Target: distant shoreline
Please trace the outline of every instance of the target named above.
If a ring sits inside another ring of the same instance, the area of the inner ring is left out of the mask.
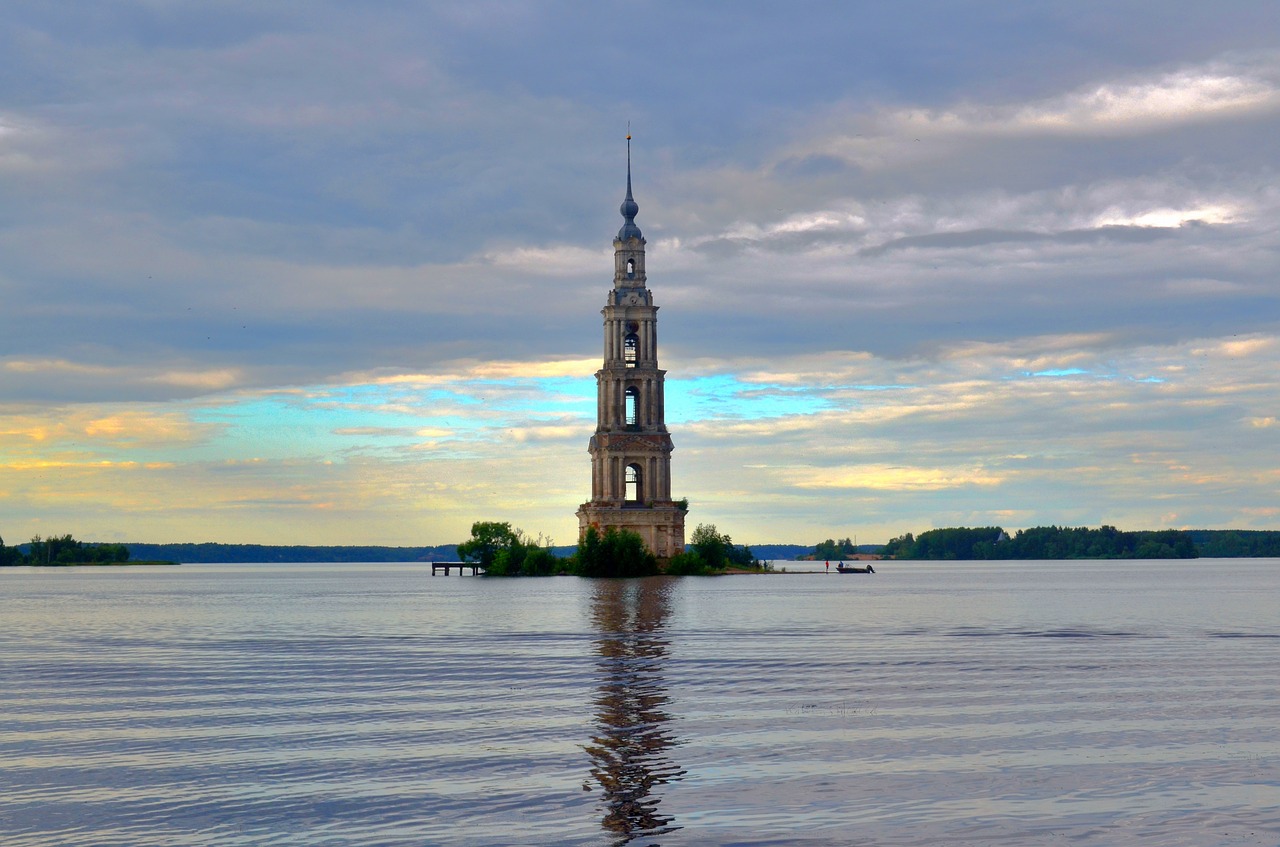
[[[179,566],[181,562],[166,560],[138,560],[138,561],[106,562],[65,562],[35,563],[25,562],[12,567],[54,568],[79,567],[116,567],[139,566]]]
[[[304,563],[355,564],[382,563],[424,563],[458,560],[457,544],[424,546],[322,545],[269,545],[210,542],[163,544],[123,542],[131,557],[125,564],[166,563],[199,564],[263,564]],[[997,557],[994,544],[987,555],[975,555],[971,545],[930,544],[924,555],[895,555],[905,539],[893,539],[889,545],[859,544],[855,552],[842,552],[843,556],[817,557],[814,545],[782,544],[747,544],[755,559],[767,561],[866,561],[895,560],[901,562],[946,560],[955,561],[998,561],[1005,558],[1054,561],[1138,558],[1132,554],[1124,555],[1100,543],[1094,552],[1091,545],[1066,544],[1076,535],[1099,536],[1140,534],[1115,531],[1112,527],[1105,531],[1051,527],[1035,530],[1056,543],[1035,551],[1038,555],[1011,555],[1011,549]],[[1198,558],[1280,558],[1280,530],[1186,530]],[[998,527],[975,530],[959,528],[924,531],[920,537],[944,541],[947,535],[1002,532]],[[576,552],[576,546],[554,545],[548,549],[556,557],[565,558]],[[30,545],[17,545],[14,549],[25,555]],[[96,566],[103,563],[75,563]]]
[[[709,576],[726,575],[821,575],[847,575],[835,570],[830,571],[822,570],[810,570],[764,569],[731,569],[721,572],[709,574]]]

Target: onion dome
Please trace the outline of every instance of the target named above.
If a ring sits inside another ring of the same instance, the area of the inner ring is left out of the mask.
[[[631,136],[627,135],[627,187],[625,199],[620,206],[620,211],[625,221],[617,236],[618,240],[625,241],[632,238],[643,239],[640,228],[636,224],[634,219],[638,212],[639,208],[632,195],[630,152],[630,144]]]

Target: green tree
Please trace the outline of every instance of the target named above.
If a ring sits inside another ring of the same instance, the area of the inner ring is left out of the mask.
[[[727,566],[750,567],[759,565],[750,547],[735,545],[729,535],[720,533],[714,524],[700,524],[691,535],[689,549],[672,557],[665,570],[669,575],[701,575],[723,572]]]
[[[472,537],[456,547],[459,557],[468,561],[475,561],[483,565],[488,576],[541,576],[554,574],[564,571],[564,563],[549,550],[551,541],[541,535],[535,540],[528,537],[522,530],[514,528],[507,522],[475,522],[472,527]]]
[[[595,527],[589,527],[579,544],[575,559],[576,569],[580,575],[590,577],[636,577],[656,574],[658,570],[656,558],[648,549],[640,535],[630,530],[621,530],[611,527],[601,534]]]
[[[100,544],[95,545],[91,548],[95,556],[97,561],[119,563],[123,563],[129,561],[130,557],[130,552],[128,547],[123,544]]]
[[[671,557],[663,572],[671,576],[690,576],[709,575],[716,572],[711,571],[696,552],[690,551],[682,551]]]
[[[741,567],[757,567],[762,564],[757,558],[749,546],[745,545],[734,545],[726,534],[725,539],[728,544],[728,548],[726,552],[729,565]]]
[[[560,573],[564,567],[564,562],[546,547],[532,544],[526,547],[526,552],[521,565],[521,574],[527,576],[546,576]]]
[[[813,553],[814,559],[843,559],[849,556],[856,554],[857,550],[851,538],[847,537],[839,541],[829,538],[816,545]]]
[[[517,542],[509,546],[498,549],[492,560],[486,567],[485,575],[494,576],[515,576],[521,574],[527,551],[525,545]]]
[[[881,551],[881,555],[887,558],[896,558],[907,559],[912,558],[911,554],[914,549],[915,540],[912,533],[906,533],[905,535],[893,538],[885,544]]]
[[[461,560],[478,562],[488,570],[494,563],[500,551],[508,550],[521,542],[517,533],[508,522],[497,522],[479,521],[472,524],[470,539],[457,546],[457,553]]]
[[[699,524],[692,534],[690,540],[692,550],[709,570],[722,570],[728,565],[728,552],[732,545],[731,539],[726,535],[722,535],[714,524]]]
[[[4,543],[3,538],[0,536],[0,566],[10,566],[23,564],[23,556],[20,550],[16,548],[7,547]]]
[[[28,561],[33,565],[67,565],[88,560],[82,552],[82,544],[69,534],[61,536],[52,536],[45,539],[38,535],[33,537],[29,545]]]

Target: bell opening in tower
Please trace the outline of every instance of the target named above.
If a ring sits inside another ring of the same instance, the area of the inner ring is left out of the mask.
[[[625,422],[628,427],[637,427],[639,423],[638,409],[639,397],[639,391],[637,387],[631,386],[626,389],[625,396]]]
[[[643,502],[642,479],[641,469],[638,465],[633,464],[626,466],[626,485],[625,500],[626,504],[633,506],[641,505]]]

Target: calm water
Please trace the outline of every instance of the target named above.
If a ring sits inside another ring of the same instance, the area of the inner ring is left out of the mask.
[[[821,574],[644,581],[512,580],[432,576],[420,565],[201,566],[0,571],[0,843],[8,847],[39,845],[725,845],[1278,845],[1280,830],[1280,559],[1193,562],[885,564],[875,576]]]

